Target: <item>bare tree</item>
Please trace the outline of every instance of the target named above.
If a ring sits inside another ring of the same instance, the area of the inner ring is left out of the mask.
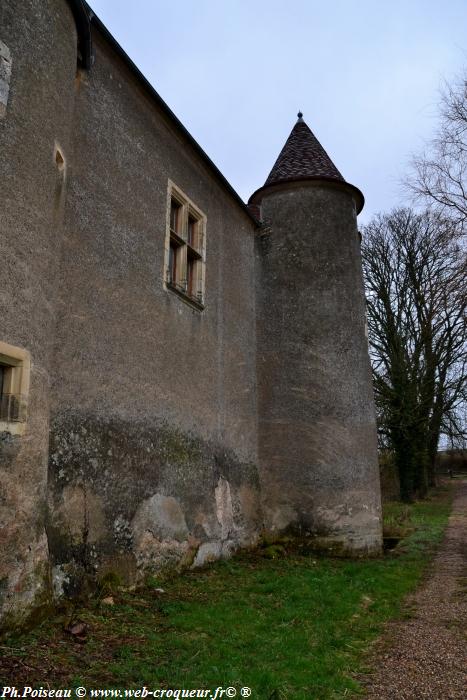
[[[416,201],[421,202],[431,209],[450,219],[463,231],[467,231],[467,70],[459,79],[451,84],[446,83],[441,93],[439,126],[436,134],[423,153],[413,157],[411,164],[411,172],[405,182],[407,188]]]
[[[464,402],[447,412],[443,420],[442,428],[442,432],[447,439],[447,443],[451,449],[463,450],[467,450],[467,402],[464,397]]]
[[[467,259],[465,251],[459,244],[458,232],[450,221],[430,212],[418,214],[409,209],[398,209],[387,215],[377,216],[363,231],[362,251],[367,298],[369,339],[381,441],[393,450],[399,473],[402,499],[410,500],[417,494],[423,497],[434,478],[434,465],[440,434],[448,429],[461,431],[457,418],[466,398],[467,358]]]

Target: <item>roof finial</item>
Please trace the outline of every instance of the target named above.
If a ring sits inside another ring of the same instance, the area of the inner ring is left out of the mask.
[[[303,121],[303,114],[300,110],[297,115],[298,119],[298,121]]]

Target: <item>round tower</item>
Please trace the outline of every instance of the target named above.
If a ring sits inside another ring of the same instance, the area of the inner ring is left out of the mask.
[[[363,206],[363,196],[359,190],[346,182],[299,113],[297,121],[264,185],[252,195],[249,203],[264,224],[258,240],[258,275],[257,280],[258,334],[259,461],[264,497],[265,527],[273,531],[290,531],[315,538],[316,545],[344,553],[375,553],[381,550],[381,512],[375,416],[366,330],[365,305],[357,217]]]

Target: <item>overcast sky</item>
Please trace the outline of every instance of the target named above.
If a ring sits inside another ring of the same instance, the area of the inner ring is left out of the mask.
[[[439,87],[444,79],[453,79],[467,63],[467,1],[463,0],[337,0],[328,3],[321,0],[176,0],[89,0],[93,9],[147,78],[245,201],[252,192],[263,184],[301,109],[305,120],[347,180],[364,191],[367,203],[359,221],[364,224],[373,213],[390,209],[401,201],[400,178],[405,172],[412,151],[420,150],[435,128]]]

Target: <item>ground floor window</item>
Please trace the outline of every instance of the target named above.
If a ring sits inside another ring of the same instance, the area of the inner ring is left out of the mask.
[[[28,351],[0,341],[0,431],[19,433],[23,431],[26,420],[29,389],[30,360]]]

